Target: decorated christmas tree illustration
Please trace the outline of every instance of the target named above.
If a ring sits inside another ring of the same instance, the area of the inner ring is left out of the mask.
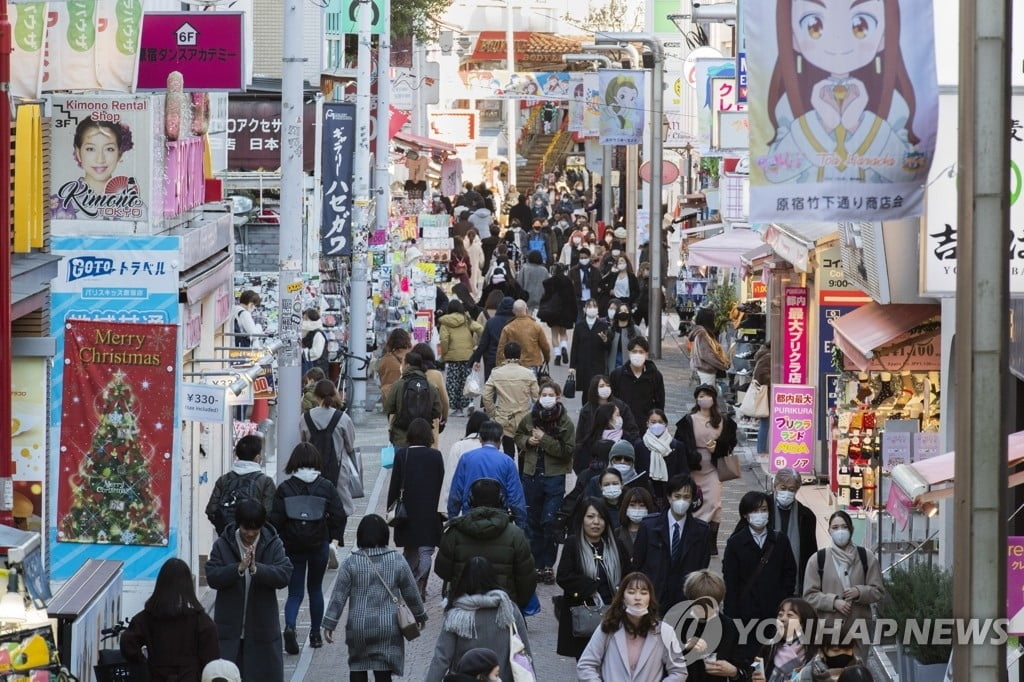
[[[77,474],[71,477],[71,505],[59,523],[59,538],[63,541],[147,545],[167,545],[167,532],[160,514],[160,502],[154,491],[150,468],[152,454],[141,441],[137,415],[137,402],[124,372],[117,370],[97,401],[98,424],[92,437],[90,449],[82,460]]]

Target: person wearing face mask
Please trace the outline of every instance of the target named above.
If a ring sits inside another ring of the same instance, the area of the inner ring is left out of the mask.
[[[648,490],[642,487],[625,487],[619,502],[619,526],[616,532],[616,536],[624,555],[633,561],[635,542],[639,530],[641,521],[656,510],[654,499]]]
[[[583,245],[578,252],[578,262],[569,270],[569,278],[572,283],[576,299],[580,305],[580,314],[582,315],[584,307],[588,301],[597,299],[600,280],[598,269],[593,265],[591,257],[591,250]]]
[[[853,642],[849,640],[849,632],[836,632],[819,648],[817,655],[800,671],[799,682],[836,682],[845,670],[861,665],[861,659],[855,654]]]
[[[803,596],[814,607],[821,621],[840,621],[842,626],[855,622],[861,622],[870,617],[870,605],[881,600],[885,594],[880,567],[874,553],[854,544],[852,540],[853,521],[846,512],[841,510],[833,513],[829,519],[831,546],[817,551],[807,562],[804,575]],[[866,646],[858,644],[857,653],[862,657],[866,656]]]
[[[791,468],[781,468],[774,476],[774,498],[768,527],[788,536],[798,569],[798,575],[795,592],[802,595],[804,582],[804,571],[809,560],[818,550],[816,531],[816,519],[814,513],[804,505],[795,499],[802,482],[799,474]]]
[[[601,625],[591,639],[577,664],[577,679],[587,682],[619,681],[644,682],[684,682],[687,678],[686,662],[677,635],[670,625],[659,618],[659,604],[654,594],[650,579],[642,573],[634,572],[625,577],[615,595]]]
[[[650,516],[642,520],[635,542],[633,566],[652,578],[659,601],[667,610],[683,599],[682,587],[686,578],[690,573],[708,567],[710,560],[709,550],[710,529],[707,523],[695,517],[695,512],[701,508],[702,500],[699,487],[689,475],[679,473],[668,481],[667,511]]]
[[[603,499],[606,510],[611,520],[613,531],[618,532],[620,520],[620,502],[624,490],[622,473],[617,469],[610,467],[602,471],[599,476],[592,477],[587,487],[586,495]],[[596,494],[592,494],[591,490],[596,490]]]
[[[570,233],[570,234],[561,250],[558,261],[562,264],[568,267],[574,266],[578,263],[580,256],[580,251],[584,245],[582,232],[577,229]]]
[[[600,319],[597,301],[592,299],[584,304],[584,316],[582,321],[576,322],[573,328],[572,341],[569,357],[570,373],[576,377],[576,386],[581,389],[589,387],[593,377],[604,374],[607,354],[611,336],[608,323]],[[581,404],[586,407],[589,399],[589,391],[581,391]]]
[[[694,390],[695,405],[690,412],[676,423],[675,438],[683,443],[691,473],[701,487],[705,502],[700,517],[711,525],[713,538],[712,555],[718,555],[718,532],[721,519],[721,498],[722,486],[716,467],[717,460],[732,453],[737,444],[737,427],[734,419],[719,412],[716,387],[704,383]]]
[[[246,347],[260,346],[260,339],[252,337],[263,335],[263,328],[254,320],[254,312],[261,302],[259,294],[251,289],[241,292],[233,313],[234,329],[234,345],[239,348]]]
[[[750,622],[773,618],[783,600],[793,596],[797,573],[797,567],[787,536],[768,528],[769,510],[772,500],[765,492],[749,490],[741,499],[739,506],[741,521],[726,543],[722,566],[726,584],[725,615],[732,619]],[[752,656],[756,650],[756,641],[741,647],[745,654]]]
[[[817,654],[817,647],[811,643],[805,643],[805,633],[811,632],[810,628],[814,625],[814,609],[805,600],[798,598],[787,598],[780,602],[775,617],[777,633],[772,643],[764,645],[758,653],[755,645],[752,652],[758,654],[763,664],[761,668],[753,670],[750,676],[751,682],[788,682],[793,679],[799,679],[799,674]]]
[[[565,476],[571,469],[575,438],[574,426],[561,401],[561,388],[551,381],[541,384],[539,398],[529,413],[519,422],[515,437],[520,459],[522,483],[527,505],[527,532],[539,579],[553,585],[557,546],[552,523],[565,495]]]
[[[612,299],[609,308],[611,335],[606,368],[608,374],[628,363],[630,359],[629,345],[636,339],[643,338],[639,330],[633,322],[628,303]]]
[[[594,444],[608,436],[614,436],[613,441],[623,439],[632,441],[639,437],[639,429],[631,410],[624,402],[613,396],[608,376],[598,374],[591,379],[586,404],[581,408],[576,427],[577,445],[573,468],[578,475],[589,466],[592,460]],[[617,427],[614,423],[616,415],[621,418],[621,423]]]
[[[668,426],[668,418],[661,408],[653,408],[647,413],[646,430],[633,443],[637,468],[648,472],[653,495],[656,500],[663,501],[667,495],[666,484],[671,477],[681,473],[690,474],[689,466],[682,442],[674,438]]]
[[[709,569],[703,569],[689,574],[683,585],[684,597],[694,604],[684,612],[682,620],[678,623],[671,623],[677,632],[693,633],[691,637],[682,645],[689,661],[687,682],[710,682],[735,679],[742,679],[745,666],[736,654],[739,632],[733,620],[721,616],[721,604],[725,594],[725,584],[721,574]]]
[[[653,409],[665,409],[665,389],[664,378],[653,361],[648,360],[649,347],[648,340],[638,335],[627,343],[628,363],[612,371],[610,378],[613,393],[627,404],[634,415],[646,415]]]
[[[568,364],[570,360],[568,338],[566,330],[573,327],[577,319],[577,305],[571,281],[566,273],[566,266],[559,264],[552,267],[552,274],[542,282],[543,292],[539,300],[538,318],[551,328],[551,345],[554,355],[555,365]]]
[[[635,458],[632,446],[627,440],[616,440],[609,451],[608,468],[619,473],[624,488],[642,488],[651,493],[647,472],[638,472],[635,466]],[[598,477],[594,477],[589,481],[585,495],[599,496],[603,493]]]
[[[632,309],[639,296],[640,290],[639,282],[633,272],[632,266],[625,254],[621,252],[616,256],[613,249],[609,270],[601,279],[601,290],[603,294],[616,299],[628,306],[632,315]]]

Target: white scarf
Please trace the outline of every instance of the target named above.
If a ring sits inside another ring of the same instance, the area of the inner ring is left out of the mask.
[[[649,450],[651,454],[649,469],[649,475],[651,480],[660,481],[667,481],[668,477],[667,466],[664,459],[666,455],[670,454],[672,450],[671,445],[672,441],[672,437],[666,428],[662,435],[655,437],[649,430],[645,432],[643,439],[644,444]]]
[[[837,545],[833,542],[830,553],[836,569],[837,574],[844,588],[849,589],[852,583],[850,576],[855,560],[857,560],[857,551],[856,546],[851,539],[847,546],[842,548]]]

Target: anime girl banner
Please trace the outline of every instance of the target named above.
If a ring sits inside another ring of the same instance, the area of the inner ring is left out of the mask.
[[[748,48],[751,179],[751,221],[894,220],[922,214],[924,190],[936,143],[938,104],[931,0],[767,0],[743,5]]]
[[[466,88],[465,96],[472,99],[517,99],[537,101],[558,100],[568,100],[572,95],[572,87],[570,81],[571,74],[567,72],[510,72],[506,70],[479,70],[459,73]]]
[[[599,139],[601,145],[633,145],[642,143],[645,114],[645,72],[638,70],[598,70],[598,80],[602,104]]]

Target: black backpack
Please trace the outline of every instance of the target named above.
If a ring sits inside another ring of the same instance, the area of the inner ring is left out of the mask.
[[[819,580],[819,584],[822,582],[826,557],[826,549],[822,549],[817,551],[817,561]],[[865,576],[867,576],[868,570],[867,553],[865,548],[861,546],[857,546],[856,548]]]
[[[334,485],[337,485],[340,472],[340,464],[339,457],[334,445],[334,432],[342,416],[341,410],[336,410],[328,424],[323,430],[317,428],[308,411],[304,413],[304,418],[310,433],[309,441],[317,450],[320,454],[322,462],[321,469],[321,475]]]
[[[315,548],[327,540],[329,536],[326,517],[327,499],[322,496],[309,494],[309,484],[290,478],[283,484],[288,486],[284,500],[286,517],[285,526],[281,534],[288,550],[301,550]],[[304,490],[298,489],[298,483],[303,483]]]
[[[260,472],[252,472],[244,475],[240,475],[234,472],[229,472],[219,499],[212,521],[218,534],[223,533],[227,526],[234,522],[236,506],[242,501],[248,499],[254,499],[262,504],[262,500],[256,498],[256,485],[264,474]]]
[[[416,375],[411,375],[403,380],[400,409],[393,423],[398,428],[407,429],[414,419],[421,418],[430,422],[432,418],[432,402],[429,383],[424,376]]]

